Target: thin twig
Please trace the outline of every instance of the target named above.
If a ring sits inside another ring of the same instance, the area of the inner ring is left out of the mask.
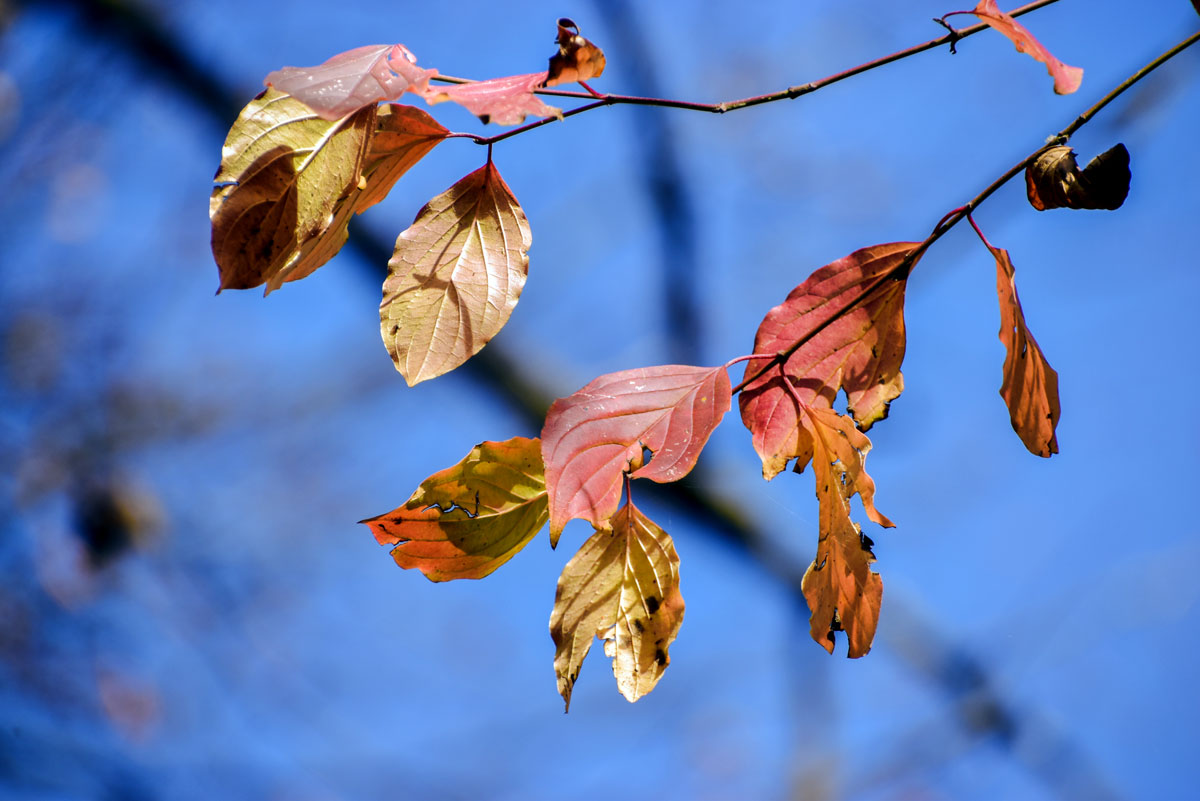
[[[948,34],[820,79],[774,92],[720,103],[708,103],[640,96],[548,89],[535,90],[540,95],[597,101],[491,137],[466,135],[478,144],[491,144],[562,119],[607,105],[635,105],[661,107],[721,114],[785,99],[794,99],[854,76],[946,44],[953,48],[959,41],[989,28],[985,22],[960,29],[951,29]],[[1017,17],[1055,3],[1059,0],[1037,0],[1007,13],[1011,16]],[[454,76],[438,75],[432,79],[450,83],[471,83],[475,81]]]
[[[775,366],[786,363],[787,359],[824,330],[831,323],[871,300],[876,290],[886,282],[905,277],[927,249],[1006,183],[1024,170],[1049,148],[1066,143],[1071,135],[1095,116],[1098,112],[1165,62],[1200,40],[1199,31],[1170,49],[1127,78],[1040,147],[1010,168],[967,203],[944,216],[934,227],[930,234],[893,269],[875,278],[854,300],[819,324],[786,349],[777,353],[752,376],[747,377],[732,389],[735,395],[760,378]]]

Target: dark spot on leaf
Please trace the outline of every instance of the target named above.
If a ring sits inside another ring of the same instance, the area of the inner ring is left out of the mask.
[[[644,626],[639,619],[634,619],[633,623],[638,632],[640,633],[644,631]]]
[[[667,655],[663,649],[660,648],[656,650],[655,658],[656,662],[659,666],[663,666],[667,664]]]
[[[655,596],[651,595],[646,598],[645,601],[646,606],[650,614],[655,614],[660,607],[660,601]]]

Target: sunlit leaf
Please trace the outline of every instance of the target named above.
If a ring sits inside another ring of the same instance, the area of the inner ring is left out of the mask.
[[[819,539],[816,557],[803,578],[802,589],[811,609],[810,628],[812,638],[832,654],[836,630],[844,630],[848,640],[848,657],[855,658],[865,655],[870,649],[878,621],[882,595],[882,579],[869,567],[875,560],[870,539],[862,535],[860,526],[851,519],[850,498],[857,493],[869,518],[881,526],[890,527],[895,524],[876,510],[874,503],[874,483],[865,470],[865,459],[871,445],[865,434],[858,430],[851,419],[829,409],[805,405],[802,412],[802,436],[806,453],[797,463],[797,472],[804,468],[806,458],[811,458],[819,506]]]
[[[548,412],[542,434],[543,451],[550,502],[551,541],[553,545],[569,519],[582,518],[601,528],[618,509],[624,472],[659,482],[674,482],[692,470],[705,443],[731,405],[731,389],[726,369],[673,365],[622,371],[601,376],[567,398],[556,400]],[[654,454],[648,462],[642,461],[644,448]]]
[[[1081,84],[1083,73],[1081,68],[1068,66],[1053,56],[1027,29],[1008,14],[999,10],[995,0],[981,0],[972,13],[977,17],[1012,41],[1018,51],[1027,54],[1046,65],[1048,72],[1054,80],[1054,91],[1058,94],[1069,94],[1075,92]]]
[[[336,120],[366,106],[385,100],[396,100],[406,92],[423,94],[428,87],[428,80],[438,72],[417,67],[415,56],[402,45],[365,45],[334,56],[322,64],[314,67],[286,67],[269,74],[263,83],[298,99],[326,120]]]
[[[581,35],[578,27],[570,18],[560,18],[558,22],[556,41],[559,46],[559,52],[551,57],[545,85],[550,86],[579,81],[586,81],[603,73],[606,63],[603,51]]]
[[[518,125],[528,116],[545,117],[561,115],[561,109],[546,105],[534,94],[535,90],[544,86],[547,72],[529,74],[509,76],[483,81],[460,84],[430,90],[425,94],[427,102],[434,104],[449,100],[461,105],[481,119],[485,124],[490,122],[500,125]]]
[[[1031,453],[1047,458],[1058,451],[1055,429],[1060,416],[1057,373],[1048,363],[1036,341],[1027,328],[1015,284],[1015,272],[1008,252],[985,242],[997,262],[997,291],[1001,315],[1000,338],[1006,349],[1001,394],[1009,410],[1013,428]]]
[[[393,545],[392,556],[401,568],[418,568],[431,582],[467,578],[477,579],[489,575],[523,548],[546,523],[548,516],[539,440],[516,437],[504,442],[485,442],[476,446],[462,461],[427,478],[404,505],[384,515],[361,521],[369,526],[380,544]]]
[[[1092,159],[1083,170],[1078,167],[1073,150],[1068,146],[1062,145],[1049,148],[1027,167],[1025,174],[1027,193],[1030,204],[1038,210],[1066,207],[1074,209],[1099,209],[1114,210],[1120,207],[1127,197],[1131,180],[1129,153],[1123,144],[1118,144]]]
[[[379,202],[387,195],[398,179],[449,135],[449,131],[435,121],[429,114],[413,106],[397,104],[387,104],[379,107],[374,133],[362,171],[367,185],[355,203],[357,213]]]
[[[863,248],[818,269],[781,304],[767,314],[756,333],[754,353],[768,355],[790,352],[781,371],[773,367],[763,372],[768,363],[765,358],[748,361],[745,376],[751,380],[738,399],[743,422],[753,435],[753,445],[763,460],[763,476],[770,480],[799,455],[802,438],[799,402],[829,408],[840,390],[846,391],[848,409],[863,430],[886,416],[889,404],[904,388],[900,369],[905,352],[904,295],[909,269],[904,263],[918,244],[902,242]]]
[[[566,565],[559,580],[549,628],[556,646],[555,667],[559,689],[568,709],[574,684],[595,637],[603,638],[605,654],[613,660],[613,670],[620,692],[632,703],[653,689],[669,662],[668,649],[678,633],[684,615],[684,603],[679,588],[679,560],[670,537],[630,502],[596,531]]]
[[[308,274],[334,254],[345,240],[345,223],[351,212],[344,205],[357,189],[376,117],[374,105],[333,123],[317,116],[305,104],[274,90],[267,90],[244,108],[228,134],[210,203],[213,254],[221,273],[221,289],[245,289],[269,282],[268,289],[278,286],[282,274]]]
[[[506,323],[518,301],[527,276],[531,232],[524,213],[491,161],[427,203],[410,227],[399,236],[384,285],[380,313],[382,338],[396,365],[410,386],[453,370],[484,347]]]

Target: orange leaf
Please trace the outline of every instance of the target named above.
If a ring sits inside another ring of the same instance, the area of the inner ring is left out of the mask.
[[[1126,198],[1130,187],[1129,153],[1123,144],[1119,143],[1092,159],[1082,171],[1076,163],[1074,151],[1068,146],[1062,145],[1049,148],[1027,167],[1025,173],[1027,193],[1030,204],[1038,211],[1063,207],[1075,209],[1099,209],[1114,210],[1120,207]]]
[[[836,631],[845,630],[848,640],[848,657],[855,658],[865,655],[870,649],[878,621],[882,595],[882,580],[869,566],[875,561],[871,541],[850,518],[850,497],[858,493],[869,518],[880,525],[891,528],[894,524],[876,510],[873,502],[874,482],[866,472],[864,462],[871,445],[865,434],[856,429],[852,420],[829,409],[805,405],[803,409],[802,422],[805,449],[811,456],[819,506],[819,539],[816,557],[803,578],[802,588],[811,610],[810,633],[814,640],[833,653]],[[805,463],[797,462],[797,471],[802,470]]]
[[[507,322],[518,301],[527,276],[531,234],[527,218],[491,161],[465,177],[424,206],[411,226],[399,236],[384,285],[380,313],[382,338],[397,367],[410,386],[453,370],[484,347]]]
[[[1009,15],[999,10],[995,0],[981,0],[971,13],[1011,40],[1019,52],[1026,53],[1046,65],[1048,72],[1054,80],[1054,91],[1058,94],[1069,94],[1075,92],[1081,84],[1083,73],[1081,68],[1067,66],[1056,58],[1022,25]]]
[[[426,101],[432,105],[449,100],[458,103],[480,118],[485,124],[491,122],[501,125],[514,125],[522,123],[526,116],[548,117],[561,115],[561,109],[546,105],[532,92],[545,85],[547,72],[510,76],[428,90],[425,95]]]
[[[560,692],[569,710],[572,691],[582,664],[596,636],[604,639],[605,655],[613,659],[613,670],[620,692],[632,703],[653,689],[669,663],[668,649],[683,622],[684,602],[679,589],[679,559],[670,536],[629,502],[591,536],[566,565],[559,580],[549,628],[556,646],[555,667]]]
[[[709,437],[731,405],[731,387],[724,367],[711,368],[677,365],[626,370],[601,376],[567,398],[556,400],[548,412],[541,436],[550,499],[550,539],[553,546],[569,519],[584,518],[600,529],[619,507],[623,474],[664,482],[677,481],[691,471]],[[642,464],[643,448],[653,452],[652,460]]]
[[[379,543],[396,546],[390,553],[401,568],[417,568],[433,582],[467,578],[476,579],[489,575],[523,548],[544,525],[548,516],[539,440],[517,437],[504,442],[482,442],[457,464],[428,477],[405,504],[389,513],[360,521],[369,526]]]
[[[578,27],[570,18],[559,18],[556,41],[559,46],[559,52],[550,59],[545,86],[552,86],[572,82],[583,82],[599,76],[603,73],[606,63],[603,51],[581,35]]]
[[[864,248],[818,269],[765,317],[756,334],[754,353],[773,354],[794,350],[783,365],[783,375],[774,367],[762,373],[766,359],[750,360],[744,375],[752,379],[738,399],[743,421],[753,436],[753,444],[763,461],[764,478],[773,478],[801,453],[801,419],[796,397],[805,403],[828,408],[842,389],[847,393],[848,409],[863,430],[886,416],[890,402],[900,395],[904,385],[900,369],[905,350],[903,303],[908,270],[899,270],[918,243],[899,242]]]
[[[363,172],[367,185],[357,203],[355,212],[359,213],[381,201],[390,191],[398,179],[449,135],[449,131],[435,121],[429,114],[413,106],[397,104],[386,104],[378,109],[375,130],[364,165]]]
[[[1015,284],[1015,272],[1007,250],[992,247],[985,239],[985,244],[994,256],[997,267],[997,287],[1001,316],[1000,338],[1006,348],[1003,383],[1000,392],[1009,410],[1013,428],[1031,453],[1047,458],[1058,451],[1055,429],[1060,416],[1057,373],[1050,367],[1032,334],[1027,329]]]

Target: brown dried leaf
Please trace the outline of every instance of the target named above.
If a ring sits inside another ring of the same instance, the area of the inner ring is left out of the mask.
[[[559,46],[559,52],[550,59],[545,86],[552,86],[572,82],[583,82],[599,76],[603,73],[606,63],[603,51],[581,35],[578,27],[570,18],[559,18],[556,41]]]
[[[410,227],[399,236],[383,288],[380,316],[382,338],[397,367],[410,386],[453,370],[484,347],[506,323],[518,301],[527,276],[531,233],[526,216],[491,161],[462,179],[426,204]]]
[[[803,578],[802,589],[811,609],[810,632],[814,640],[833,653],[836,631],[845,630],[848,640],[848,658],[864,656],[870,649],[878,621],[882,595],[882,579],[869,566],[875,561],[871,541],[850,518],[850,497],[858,493],[869,518],[881,526],[890,527],[894,524],[874,507],[874,483],[865,470],[865,459],[871,445],[866,435],[856,428],[852,419],[825,408],[804,406],[802,422],[806,454],[796,463],[798,473],[811,457],[819,505],[819,539],[816,557]]]
[[[1027,328],[1015,284],[1015,272],[1007,250],[993,247],[984,241],[995,258],[997,267],[997,290],[1001,315],[1000,338],[1007,350],[1003,370],[1004,377],[1000,392],[1010,412],[1011,423],[1030,453],[1047,458],[1058,451],[1055,429],[1061,414],[1057,373],[1048,363],[1034,338]]]
[[[604,639],[605,655],[613,659],[613,670],[620,692],[632,703],[653,689],[669,662],[668,649],[678,633],[684,615],[684,602],[679,590],[679,559],[670,537],[630,502],[612,517],[607,528],[597,529],[567,564],[560,577],[549,627],[556,646],[555,667],[560,692],[569,710],[572,690],[595,636]]]
[[[213,254],[221,273],[221,289],[245,289],[268,282],[268,292],[282,281],[281,275],[307,275],[333,255],[345,240],[344,224],[350,215],[344,204],[357,189],[376,115],[374,105],[334,122],[320,118],[305,104],[270,88],[245,107],[227,136],[210,203]]]
[[[1058,208],[1115,210],[1121,206],[1127,197],[1130,185],[1129,153],[1121,142],[1092,159],[1082,171],[1078,168],[1074,152],[1069,146],[1061,145],[1049,148],[1027,167],[1025,174],[1028,200],[1037,211]]]

